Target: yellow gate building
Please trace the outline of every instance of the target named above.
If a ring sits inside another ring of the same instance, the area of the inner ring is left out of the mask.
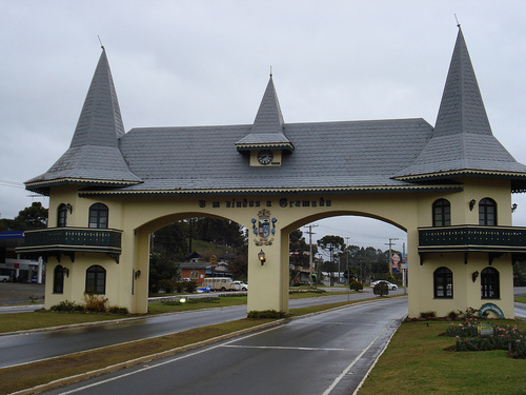
[[[461,29],[459,29],[435,127],[423,119],[405,119],[333,122],[285,123],[271,74],[253,123],[215,126],[135,128],[125,132],[105,49],[101,55],[69,148],[47,172],[26,182],[27,189],[50,197],[48,229],[25,232],[25,244],[17,252],[44,256],[47,260],[46,309],[64,300],[81,302],[85,292],[104,295],[112,306],[126,307],[132,313],[147,312],[150,234],[170,223],[187,218],[210,216],[230,219],[249,229],[248,268],[248,311],[274,310],[288,312],[288,233],[314,220],[343,215],[365,216],[388,222],[407,232],[408,253],[411,258],[409,282],[409,317],[419,316],[421,312],[434,311],[440,316],[470,307],[488,310],[493,314],[513,318],[513,256],[526,250],[526,228],[512,227],[511,193],[525,192],[526,166],[515,161],[492,133]]]

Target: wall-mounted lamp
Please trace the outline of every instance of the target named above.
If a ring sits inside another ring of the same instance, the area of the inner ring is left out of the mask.
[[[258,257],[261,263],[262,266],[266,261],[265,254],[261,248],[261,250],[259,254],[258,252]]]
[[[72,214],[73,207],[72,206],[70,203],[67,203],[66,206],[67,210],[71,213],[69,214]]]
[[[518,204],[517,203],[513,203],[512,208],[511,206],[511,210],[512,214],[518,207]]]
[[[469,202],[469,207],[470,211],[472,211],[476,203],[476,201],[477,200],[473,199]]]
[[[69,269],[64,267],[63,270],[64,276],[68,277],[69,279]]]
[[[474,283],[479,275],[479,273],[480,272],[476,271],[472,273],[472,280]]]
[[[135,272],[134,276],[136,280],[141,276],[141,271],[139,270]]]

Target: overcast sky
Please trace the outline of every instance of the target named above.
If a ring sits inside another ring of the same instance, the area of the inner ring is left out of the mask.
[[[31,196],[23,187],[23,182],[46,171],[65,151],[69,145],[101,51],[98,36],[105,46],[117,91],[125,127],[233,124],[245,124],[253,122],[266,85],[271,65],[285,122],[298,122],[401,118],[423,118],[434,126],[457,32],[455,13],[461,24],[494,134],[519,162],[526,163],[526,44],[526,2],[522,0],[350,1],[218,1],[48,1],[0,0],[0,47],[3,51],[0,66],[0,132],[3,148],[0,158],[0,214],[2,218],[12,218],[33,201],[41,199],[47,208],[48,200]],[[401,250],[406,235],[390,225],[346,218],[319,221],[314,241],[327,233],[350,237],[349,243],[385,249],[389,238],[400,238],[396,247]],[[520,205],[513,215],[514,225],[526,227],[526,196],[514,195],[512,200]]]

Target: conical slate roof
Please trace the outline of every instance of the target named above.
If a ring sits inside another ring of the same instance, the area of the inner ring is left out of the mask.
[[[423,150],[413,164],[396,174],[394,178],[405,179],[414,179],[445,176],[443,175],[477,173],[481,174],[494,173],[526,173],[526,166],[517,162],[492,134],[485,108],[469,55],[462,31],[460,27],[457,38],[433,135]]]
[[[55,164],[45,173],[26,182],[27,189],[45,193],[51,185],[66,183],[85,183],[99,185],[108,183],[126,185],[142,181],[130,171],[119,147],[119,139],[125,134],[116,92],[106,54],[103,49],[83,106],[79,120],[69,148]]]
[[[293,146],[284,133],[284,122],[276,90],[273,81],[271,74],[257,114],[249,134],[242,139],[235,143],[239,151],[245,150],[265,148],[287,149],[292,150]]]

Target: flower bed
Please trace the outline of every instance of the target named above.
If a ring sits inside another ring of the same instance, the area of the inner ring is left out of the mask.
[[[463,323],[456,325],[452,324],[445,332],[445,336],[456,337],[456,351],[475,351],[498,350],[508,350],[511,357],[525,359],[526,357],[526,334],[515,326],[508,325],[504,326],[494,325],[487,323],[483,323],[476,319],[468,319]]]

